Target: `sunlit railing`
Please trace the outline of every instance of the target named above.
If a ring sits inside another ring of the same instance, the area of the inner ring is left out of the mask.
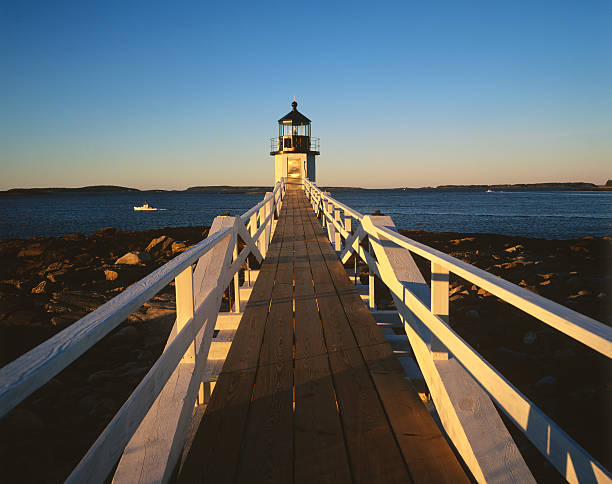
[[[177,318],[165,350],[111,421],[68,478],[68,482],[104,482],[117,463],[125,448],[154,403],[163,392],[170,392],[173,407],[158,410],[157,419],[177,420],[167,448],[157,450],[162,474],[154,479],[166,482],[171,477],[186,437],[188,420],[191,416],[200,388],[223,293],[230,284],[234,285],[234,311],[240,312],[239,272],[250,253],[260,261],[265,257],[272,235],[275,217],[279,215],[286,188],[283,178],[269,194],[258,204],[239,217],[217,217],[207,238],[167,263],[130,287],[94,311],[11,363],[0,369],[0,418],[65,368],[120,324],[131,314],[171,282],[175,282]],[[168,389],[165,384],[183,362],[187,363],[188,379],[183,395],[177,395],[175,387]],[[239,252],[239,237],[245,245]]]
[[[389,289],[413,350],[445,429],[477,480],[487,480],[473,445],[475,439],[487,438],[481,431],[470,437],[469,425],[456,416],[462,403],[455,400],[439,367],[439,361],[454,357],[538,449],[569,482],[611,482],[610,473],[459,336],[449,325],[449,274],[453,273],[494,295],[607,357],[612,359],[612,328],[606,325],[462,261],[399,234],[390,217],[364,215],[339,202],[308,180],[303,180],[303,187],[331,242],[343,263],[347,263],[353,254],[367,264],[369,271],[369,302],[371,309],[375,309],[374,276],[378,277]],[[411,252],[431,262],[431,286],[424,281],[412,259]],[[592,431],[608,431],[603,427]]]

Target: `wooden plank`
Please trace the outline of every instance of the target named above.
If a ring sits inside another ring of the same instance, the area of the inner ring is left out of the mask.
[[[415,390],[406,379],[404,371],[374,319],[361,300],[355,287],[350,281],[332,248],[326,240],[323,232],[318,230],[317,240],[348,320],[364,358],[396,437],[404,459],[415,482],[470,482],[461,466],[435,423],[427,411]]]
[[[299,219],[295,221],[296,235],[294,258],[295,298],[295,473],[294,481],[296,484],[323,483],[338,483],[351,482],[351,477],[346,448],[334,392],[328,358],[320,321],[306,246],[303,217],[310,211],[308,207],[299,206]]]
[[[393,294],[396,305],[406,320],[405,328],[417,356],[429,354],[426,344],[421,352],[419,340],[428,341],[427,334],[431,330],[454,356],[449,362],[457,361],[456,368],[464,367],[476,380],[474,393],[480,385],[502,409],[569,482],[612,482],[611,474],[562,430],[546,415],[523,395],[437,316],[430,312],[429,302],[411,292],[417,286],[414,277],[422,277],[412,260],[410,267],[407,258],[398,264],[399,254],[381,266],[383,280]],[[459,413],[459,420],[455,417],[458,413],[453,402],[462,401],[456,396],[447,396],[447,391],[457,387],[443,384],[442,369],[448,370],[445,360],[435,361],[433,367],[429,362],[429,357],[418,360],[425,377],[432,374],[435,378],[428,385],[435,400],[435,391],[443,397],[440,402],[448,399],[449,403],[440,405],[439,413],[443,421],[447,416],[453,418],[446,432],[458,432],[453,440],[458,448],[464,446],[466,450],[464,458],[469,457],[472,444],[481,447],[474,453],[481,461],[487,457],[487,453],[480,450],[487,442],[477,430],[473,431],[474,437],[463,446],[462,425],[451,425],[465,417],[475,419],[476,406],[469,405],[466,412]],[[496,466],[499,470],[494,475],[508,475],[508,461],[518,462],[519,456],[514,452],[492,462],[487,462],[487,466]],[[385,252],[392,251],[408,252],[385,239],[379,258],[387,257]],[[365,216],[364,224],[372,225],[377,222]],[[423,280],[419,285],[427,287]]]
[[[236,482],[268,482],[285,483],[293,480],[293,236],[293,198],[290,194],[286,204],[284,238],[277,270],[270,308],[259,359],[254,388],[245,433],[243,439],[241,455],[236,473]]]
[[[240,324],[240,329],[236,334],[202,421],[178,477],[178,482],[201,482],[232,483],[240,454],[240,448],[247,418],[265,326],[283,239],[283,233],[286,225],[282,216],[272,241]]]
[[[313,224],[317,222],[312,217],[311,224],[305,226],[308,251],[324,334],[343,428],[348,450],[353,479],[357,482],[409,482],[410,478],[406,467],[369,374],[348,323],[316,239]]]

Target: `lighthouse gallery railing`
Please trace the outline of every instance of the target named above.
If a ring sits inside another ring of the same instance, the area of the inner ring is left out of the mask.
[[[0,418],[29,395],[42,386],[115,328],[174,279],[176,292],[177,319],[165,350],[114,417],[68,478],[68,482],[104,482],[121,456],[123,451],[181,361],[189,360],[195,363],[188,390],[181,402],[181,414],[190,418],[199,391],[223,293],[230,283],[234,283],[234,309],[240,311],[239,271],[250,253],[260,261],[264,258],[271,239],[275,215],[278,216],[286,188],[284,179],[280,180],[269,194],[258,204],[239,217],[217,217],[214,224],[222,228],[127,289],[94,311],[0,370]],[[166,461],[164,475],[159,477],[165,482],[169,479],[178,459],[188,430],[184,417],[177,432],[184,435],[173,436],[174,442],[169,455],[159,457]],[[239,236],[246,246],[238,253]],[[216,270],[211,281],[209,268],[216,264]],[[198,274],[200,263],[205,268]],[[192,266],[197,263],[195,273]]]
[[[328,192],[323,192],[312,182],[304,179],[303,186],[315,212],[320,218],[342,262],[346,264],[354,253],[369,267],[369,304],[374,310],[374,276],[378,277],[389,289],[420,367],[446,431],[477,479],[480,471],[472,466],[470,445],[455,427],[461,422],[444,416],[461,402],[454,402],[438,388],[445,383],[436,372],[435,359],[455,357],[495,402],[561,474],[568,482],[612,482],[610,473],[504,377],[466,342],[448,325],[449,305],[449,274],[453,273],[483,289],[602,354],[612,359],[612,329],[608,326],[462,261],[410,239],[398,233],[389,217],[363,215],[331,197]],[[414,265],[410,252],[431,261],[431,284],[429,289],[420,275],[409,274],[408,265]]]

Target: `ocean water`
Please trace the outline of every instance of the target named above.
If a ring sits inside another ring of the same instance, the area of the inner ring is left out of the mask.
[[[438,192],[408,192],[385,190],[355,191],[334,191],[331,196],[365,214],[377,209],[392,218],[398,228],[410,230],[492,233],[554,239],[565,239],[584,236],[612,236],[612,192],[474,192],[460,191]],[[139,192],[135,193],[77,193],[46,195],[13,195],[0,197],[0,239],[40,236],[60,236],[78,232],[87,235],[103,227],[115,227],[120,230],[138,230],[165,227],[210,225],[215,216],[228,212],[232,215],[240,215],[263,199],[264,194],[230,194],[163,192]],[[136,212],[132,207],[144,203],[167,210],[151,212]]]

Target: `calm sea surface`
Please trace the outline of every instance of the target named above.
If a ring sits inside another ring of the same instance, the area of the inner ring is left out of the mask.
[[[546,238],[565,239],[588,235],[599,236],[612,236],[612,192],[404,192],[384,190],[340,191],[331,194],[338,200],[365,214],[377,209],[392,218],[398,228],[411,230],[494,233]],[[88,234],[102,227],[113,226],[120,230],[139,230],[169,226],[210,225],[215,216],[228,212],[232,215],[240,215],[263,199],[263,194],[226,194],[142,192],[138,193],[82,193],[28,196],[18,195],[0,197],[0,239],[39,236],[59,236],[77,232]],[[167,210],[152,212],[135,212],[132,206],[144,203]]]

